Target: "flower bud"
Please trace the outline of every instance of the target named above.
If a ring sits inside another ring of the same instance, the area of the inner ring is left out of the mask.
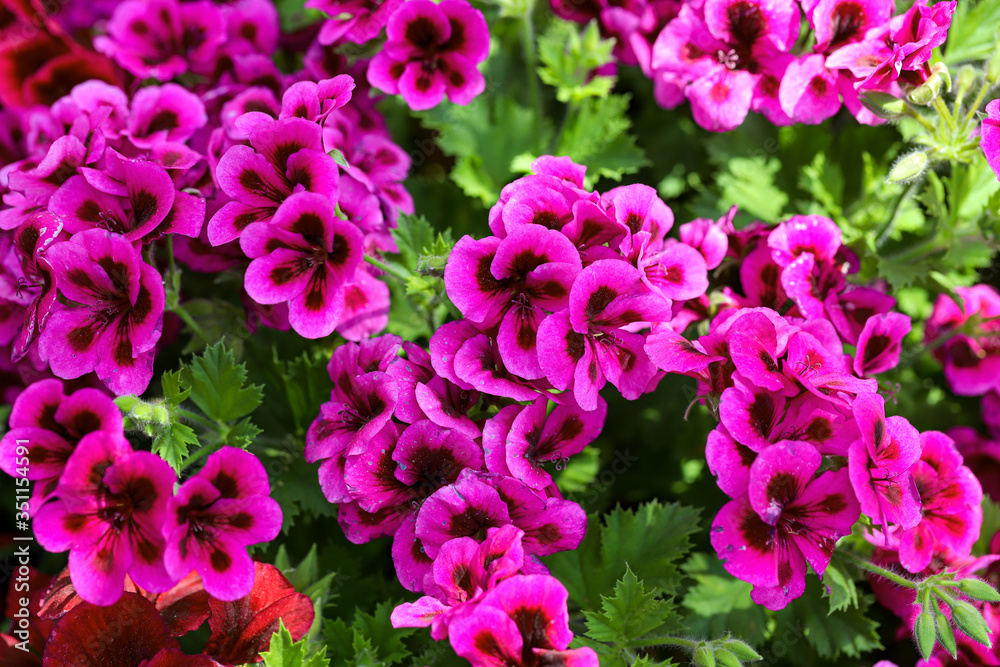
[[[716,650],[715,655],[716,664],[720,667],[743,667],[743,665],[739,658],[737,658],[735,654],[723,648]]]
[[[909,181],[919,177],[925,170],[929,161],[926,153],[922,151],[915,151],[901,157],[891,169],[887,178],[888,183],[899,183]]]
[[[716,662],[715,657],[711,648],[703,642],[695,649],[692,662],[696,667],[716,667]]]
[[[933,65],[931,69],[932,74],[938,75],[943,83],[945,92],[950,92],[952,88],[952,79],[949,71],[945,63],[939,62]]]
[[[860,95],[860,100],[864,107],[877,116],[886,120],[897,120],[903,117],[906,113],[906,106],[905,101],[892,95],[883,92],[875,91],[868,91]]]
[[[156,423],[162,425],[169,424],[170,420],[170,412],[162,405],[157,404],[152,406],[152,411],[151,420]]]
[[[980,612],[969,603],[962,601],[952,602],[952,618],[958,628],[965,634],[977,642],[988,647],[992,647],[988,627]]]
[[[983,581],[976,579],[970,578],[961,580],[958,587],[961,592],[971,598],[978,600],[990,602],[1000,602],[1000,593],[989,584]]]
[[[908,98],[911,103],[923,106],[927,106],[933,103],[939,97],[944,82],[942,77],[938,74],[932,74],[923,84],[915,88],[908,93]]]
[[[131,416],[138,421],[148,421],[152,419],[153,415],[153,408],[150,404],[139,401],[131,410]]]
[[[1000,49],[995,48],[992,56],[988,62],[986,70],[986,77],[989,82],[995,83],[1000,80]]]
[[[736,656],[742,661],[754,661],[761,660],[762,656],[755,651],[749,644],[738,639],[728,639],[721,643],[722,647]]]
[[[935,622],[938,639],[942,645],[952,657],[957,657],[957,652],[956,643],[953,630],[949,621],[940,609],[935,606]]]
[[[932,654],[936,641],[936,634],[935,623],[933,613],[928,609],[926,609],[918,615],[914,629],[914,636],[920,653],[924,660],[928,660]]]

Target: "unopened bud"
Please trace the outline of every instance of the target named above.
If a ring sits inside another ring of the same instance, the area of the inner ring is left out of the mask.
[[[924,171],[928,164],[928,157],[926,153],[922,151],[915,151],[901,157],[891,169],[887,178],[888,183],[899,183],[912,180],[920,176]]]
[[[733,654],[742,661],[757,661],[762,659],[762,656],[755,651],[749,644],[738,639],[729,639],[721,643],[722,647]]]
[[[142,402],[136,395],[124,395],[123,396],[119,396],[114,399],[115,404],[117,405],[119,409],[126,413],[130,413],[136,405]]]
[[[975,85],[976,77],[976,70],[970,65],[964,65],[959,71],[956,80],[956,91],[958,96],[962,97]]]
[[[875,91],[869,91],[860,95],[859,98],[863,106],[877,116],[886,120],[897,120],[905,115],[907,109],[905,101],[892,95],[883,92]]]
[[[712,650],[703,642],[694,650],[693,663],[696,667],[716,667],[716,661]]]
[[[161,405],[152,405],[152,415],[151,420],[158,424],[168,424],[170,421],[170,415],[168,410]]]
[[[972,578],[960,580],[958,588],[961,592],[971,598],[978,600],[989,602],[1000,602],[1000,593],[989,584],[983,581]]]
[[[949,70],[944,62],[938,62],[933,65],[931,69],[932,75],[936,75],[939,76],[944,87],[945,92],[950,92],[952,87],[952,81]]]
[[[986,70],[986,77],[989,82],[994,83],[1000,80],[1000,49],[995,48],[992,56],[988,62]]]
[[[743,665],[739,658],[737,658],[735,654],[723,648],[717,649],[714,655],[716,663],[719,667],[743,667]]]
[[[950,623],[946,616],[935,605],[935,623],[938,639],[941,644],[952,657],[957,657],[957,652],[956,643],[953,630]]]
[[[138,421],[148,421],[152,419],[153,413],[153,409],[151,405],[143,402],[139,402],[131,409],[131,416]]]
[[[914,629],[914,636],[920,653],[924,660],[929,660],[934,648],[936,641],[936,634],[935,623],[933,613],[928,609],[925,610],[919,614]]]
[[[981,613],[969,603],[962,601],[952,603],[952,618],[958,628],[965,634],[977,642],[991,648],[992,644],[989,635],[989,629]]]
[[[929,106],[939,97],[944,81],[940,74],[932,74],[923,84],[915,88],[908,93],[908,98],[911,103],[922,106]]]

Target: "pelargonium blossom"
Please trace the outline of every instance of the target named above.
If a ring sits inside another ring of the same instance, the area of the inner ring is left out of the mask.
[[[56,491],[57,499],[42,506],[34,516],[35,535],[42,546],[52,552],[70,551],[69,561],[73,584],[81,598],[94,604],[109,605],[121,598],[126,573],[144,589],[156,592],[167,590],[174,583],[163,564],[164,540],[161,532],[176,475],[164,460],[149,452],[134,452],[122,435],[97,430],[84,437],[68,460]]]
[[[163,529],[166,546],[163,563],[171,576],[178,580],[193,569],[201,576],[206,591],[214,598],[221,600],[235,600],[250,594],[254,579],[254,566],[244,546],[274,540],[281,528],[282,512],[278,503],[269,496],[270,488],[265,468],[253,454],[231,447],[225,447],[209,456],[203,468],[183,483],[169,501]]]
[[[949,437],[939,432],[920,433],[921,457],[910,470],[921,498],[921,520],[915,527],[899,532],[899,556],[901,564],[911,572],[918,573],[926,570],[935,554],[947,559],[968,557],[980,531],[982,520],[982,487],[969,468],[963,465],[962,457]]]
[[[986,115],[983,119],[980,140],[980,145],[987,158],[988,164],[1000,180],[1000,99],[989,102],[985,108]]]
[[[94,388],[82,388],[66,396],[62,382],[53,378],[36,382],[24,390],[13,404],[9,420],[9,429],[0,441],[0,469],[13,477],[25,476],[33,482],[31,509],[36,510],[53,497],[68,460],[78,443],[89,434],[100,431],[119,436],[123,435],[123,423],[120,410],[106,394]],[[27,449],[27,455],[17,454],[21,444]]]
[[[822,462],[821,454],[808,443],[780,442],[762,452],[751,466],[747,493],[724,506],[713,522],[711,533],[712,544],[730,573],[754,585],[753,600],[771,609],[781,609],[804,592],[807,563],[821,577],[825,571],[837,540],[850,532],[860,510],[845,470],[828,471],[816,476]]]
[[[245,287],[250,297],[262,304],[289,303],[289,323],[295,331],[308,338],[319,338],[331,334],[339,324],[344,307],[345,286],[352,282],[362,260],[364,236],[356,226],[337,217],[329,198],[313,193],[302,192],[291,195],[276,210],[272,221],[253,223],[245,229],[240,239],[241,249],[253,259],[246,272]]]
[[[39,350],[57,376],[68,379],[75,378],[92,371],[116,394],[141,394],[151,381],[154,347],[159,338],[165,299],[163,281],[156,269],[142,261],[138,250],[121,235],[102,230],[79,231],[69,241],[53,245],[45,255],[56,274],[59,292],[78,305],[67,306],[52,314],[39,340]]]
[[[897,416],[885,418],[883,397],[874,393],[861,393],[853,401],[853,413],[862,437],[851,445],[848,456],[851,483],[861,504],[861,511],[884,528],[890,523],[899,525],[904,529],[911,528],[921,522],[921,500],[910,469],[921,457],[921,442],[917,431],[905,418]]]
[[[373,86],[391,94],[399,94],[413,110],[429,109],[439,104],[446,95],[451,102],[462,105],[468,104],[485,89],[485,80],[476,66],[488,56],[490,39],[485,18],[465,0],[444,0],[437,4],[428,0],[409,0],[390,16],[386,29],[388,40],[369,65],[368,80]]]
[[[457,654],[465,658],[475,667],[502,667],[506,666],[537,667],[543,665],[560,664],[569,667],[598,667],[597,653],[590,648],[567,649],[574,635],[569,629],[566,603],[568,595],[563,585],[556,579],[545,575],[521,575],[505,580],[486,595],[470,614],[453,622],[450,627],[449,639]]]

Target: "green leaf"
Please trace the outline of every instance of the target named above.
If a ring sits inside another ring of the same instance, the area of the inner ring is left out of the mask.
[[[716,181],[721,190],[721,200],[730,204],[738,205],[741,210],[768,222],[777,222],[788,202],[788,197],[783,190],[774,184],[775,176],[781,167],[780,162],[775,158],[755,156],[753,157],[734,157],[729,160],[724,171],[717,174]]]
[[[165,400],[175,407],[188,398],[191,392],[191,389],[182,389],[181,371],[165,371],[161,377],[161,386]]]
[[[401,662],[411,655],[402,640],[414,633],[417,628],[402,628],[396,629],[391,626],[390,615],[396,603],[388,601],[380,603],[372,614],[356,609],[350,627],[341,618],[327,623],[326,635],[327,643],[336,664],[345,664],[360,667],[367,665],[391,665]]]
[[[604,97],[610,94],[615,84],[615,77],[605,76],[593,76],[594,71],[612,61],[614,41],[601,39],[597,21],[591,21],[581,34],[576,24],[555,18],[538,40],[538,54],[541,65],[538,69],[539,76],[543,82],[556,88],[556,98],[563,103],[579,102],[588,97]]]
[[[247,417],[242,419],[235,424],[227,431],[225,440],[228,445],[242,449],[246,449],[262,431]]]
[[[795,629],[801,628],[808,641],[815,649],[820,657],[834,659],[842,655],[856,659],[866,652],[883,648],[879,638],[877,622],[869,618],[868,610],[872,601],[871,596],[859,596],[858,607],[831,612],[828,603],[822,599],[821,585],[814,577],[809,577],[805,594],[792,602],[782,611],[777,612],[776,617],[779,630],[783,627]]]
[[[481,96],[464,108],[448,103],[419,114],[424,126],[437,131],[437,142],[443,152],[457,159],[450,176],[468,196],[477,198],[486,206],[492,206],[498,198],[501,187],[511,180],[511,166],[516,156],[528,152],[538,153],[548,146],[552,130],[548,119],[536,117],[534,111],[520,105],[511,97],[496,94]]]
[[[592,184],[598,176],[620,180],[624,174],[633,173],[648,163],[642,150],[636,145],[634,137],[628,134],[631,124],[628,114],[630,95],[610,95],[602,98],[589,98],[581,102],[574,113],[570,114],[561,133],[556,154],[569,156],[577,163],[588,165],[588,184]]]
[[[564,493],[581,492],[585,491],[593,482],[600,470],[600,451],[597,447],[592,445],[570,459],[566,467],[555,475],[555,480],[559,489]]]
[[[699,554],[692,556],[683,568],[696,583],[685,594],[682,605],[691,612],[685,619],[688,631],[692,635],[704,637],[720,636],[730,632],[753,644],[760,644],[766,639],[768,620],[764,608],[754,603],[751,597],[752,585],[734,578],[725,571],[715,554]]]
[[[676,504],[663,505],[653,500],[632,511],[617,507],[605,516],[603,522],[593,515],[589,518],[587,536],[578,549],[553,555],[545,559],[553,574],[567,587],[571,599],[584,609],[596,609],[602,596],[611,595],[616,582],[630,569],[654,591],[671,595],[677,590],[680,579],[675,563],[685,555],[691,546],[689,536],[697,530],[699,510]]]
[[[829,601],[830,613],[858,606],[859,602],[858,592],[854,581],[850,573],[841,569],[835,562],[830,562],[824,574],[823,581]]]
[[[973,548],[973,554],[980,555],[984,555],[990,553],[990,543],[993,537],[1000,529],[1000,504],[991,499],[988,495],[984,494],[982,505],[983,516],[982,525],[979,538]]]
[[[963,0],[957,4],[948,33],[948,39],[945,47],[944,60],[950,66],[963,62],[988,58],[993,52],[997,39],[997,27],[1000,23],[1000,4],[994,0]]]
[[[159,429],[154,436],[151,451],[162,458],[177,471],[180,472],[183,460],[188,456],[191,446],[197,447],[199,443],[198,437],[190,427],[177,421],[172,421],[167,428]]]
[[[246,369],[244,363],[237,364],[232,350],[228,349],[222,341],[205,349],[204,353],[196,356],[182,368],[182,377],[191,390],[190,398],[207,416],[221,423],[226,423],[248,415],[261,404],[263,398],[262,387],[258,385],[244,386],[246,379]]]
[[[326,656],[327,647],[321,647],[315,655],[309,656],[309,642],[306,638],[293,643],[290,633],[280,620],[279,629],[272,635],[268,651],[261,654],[267,667],[329,667],[330,661]]]
[[[673,613],[672,604],[666,601],[658,599],[653,593],[648,592],[627,566],[625,574],[615,587],[613,596],[609,597],[602,596],[602,612],[584,612],[588,630],[588,636],[596,640],[621,645],[645,635],[663,626]]]

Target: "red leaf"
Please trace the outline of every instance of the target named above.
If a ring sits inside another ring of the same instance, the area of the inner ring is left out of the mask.
[[[136,667],[145,660],[150,660],[163,648],[180,648],[177,640],[170,636],[166,625],[150,601],[135,593],[124,593],[119,601],[107,608],[84,602],[76,606],[62,617],[54,629],[45,649],[45,667]]]
[[[205,652],[215,657],[219,661],[229,665],[263,661],[259,653],[268,648],[271,636],[279,628],[279,619],[288,628],[293,640],[297,641],[304,636],[312,624],[315,614],[312,602],[307,595],[295,592],[288,579],[273,565],[255,562],[255,579],[253,589],[249,595],[233,602],[226,602],[210,599],[209,604],[212,614],[208,622],[213,632],[205,647]]]

